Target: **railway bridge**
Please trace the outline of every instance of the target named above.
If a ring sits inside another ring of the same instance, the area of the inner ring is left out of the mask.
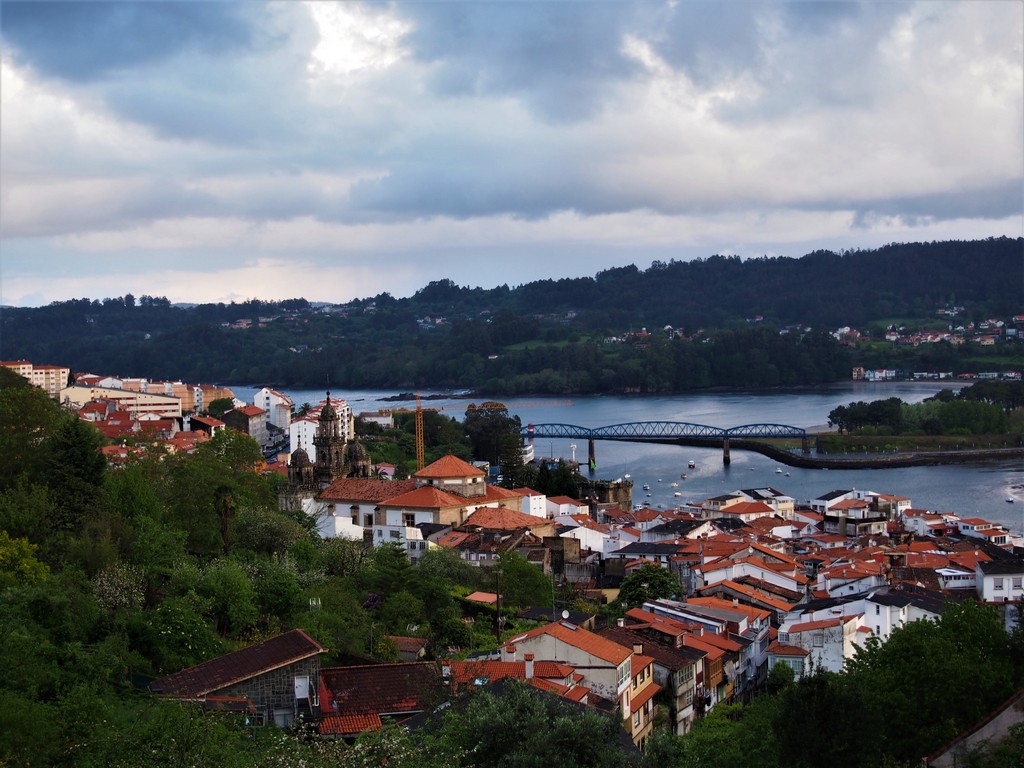
[[[804,454],[810,454],[810,437],[804,428],[772,423],[748,424],[729,428],[725,428],[693,423],[669,421],[644,421],[623,423],[591,428],[561,423],[529,424],[521,429],[523,439],[551,438],[587,439],[588,443],[588,462],[591,469],[596,467],[595,440],[606,440],[687,444],[721,444],[723,449],[723,463],[730,463],[729,445],[732,439],[800,438]]]

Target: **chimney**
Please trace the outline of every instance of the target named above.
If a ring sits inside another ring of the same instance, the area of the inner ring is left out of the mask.
[[[524,655],[525,665],[525,675],[526,679],[532,679],[534,676],[534,656],[531,652]]]
[[[625,618],[621,617],[617,619],[617,627],[621,628],[624,627],[625,623],[624,619]]]
[[[515,660],[516,650],[515,645],[507,645],[503,650],[503,654],[502,661],[510,662]]]
[[[633,655],[643,655],[643,643],[633,643]]]
[[[739,602],[738,598],[734,597],[732,601],[732,603],[734,607],[738,607],[739,606]]]

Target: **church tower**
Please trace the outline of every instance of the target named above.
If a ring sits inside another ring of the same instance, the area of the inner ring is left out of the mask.
[[[345,475],[345,440],[341,430],[340,418],[336,410],[331,404],[330,391],[327,390],[326,402],[320,413],[317,430],[313,440],[316,449],[315,478],[320,489],[326,488],[332,481]]]

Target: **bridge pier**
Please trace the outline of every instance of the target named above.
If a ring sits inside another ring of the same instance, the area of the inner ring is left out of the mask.
[[[731,462],[729,444],[729,438],[725,437],[723,440],[723,463],[728,466]]]
[[[810,441],[810,436],[806,435],[802,437],[802,453],[808,456],[811,452]]]
[[[588,440],[588,463],[589,471],[592,472],[596,470],[596,454],[595,441],[593,437],[589,437]]]

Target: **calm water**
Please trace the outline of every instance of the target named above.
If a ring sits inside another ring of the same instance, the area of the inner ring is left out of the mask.
[[[914,507],[982,517],[1020,531],[1024,522],[1024,468],[1018,460],[960,465],[863,470],[812,470],[782,466],[760,454],[732,449],[730,466],[723,465],[721,450],[636,443],[597,441],[597,478],[612,479],[630,475],[634,483],[634,502],[671,507],[689,499],[701,499],[738,489],[771,486],[803,503],[835,488],[868,490],[910,497]],[[563,423],[591,428],[627,422],[661,420],[691,422],[717,427],[731,427],[754,423],[778,423],[808,428],[827,423],[830,410],[853,401],[898,397],[907,402],[918,402],[934,394],[941,385],[933,383],[880,383],[850,382],[818,389],[783,392],[694,394],[647,397],[509,398],[500,399],[524,424]],[[332,391],[332,396],[345,397],[356,413],[382,408],[415,407],[415,402],[382,402],[392,392]],[[574,457],[586,464],[587,441],[551,440],[544,438],[535,442],[536,456]],[[460,421],[470,400],[452,397],[423,401],[424,407],[439,408]],[[297,405],[322,399],[323,391],[285,390]],[[253,387],[232,387],[237,397],[252,402]],[[642,488],[645,483],[651,485],[650,498]],[[697,466],[691,470],[686,464],[692,459]],[[1016,498],[1016,503],[1006,503],[1008,497]]]

